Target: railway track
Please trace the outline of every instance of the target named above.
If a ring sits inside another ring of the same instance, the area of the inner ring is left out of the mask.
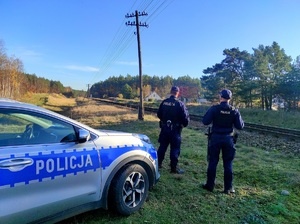
[[[259,132],[265,134],[279,136],[283,137],[300,138],[300,130],[291,129],[287,129],[278,127],[262,125],[261,124],[247,123],[245,121],[245,125],[244,130],[253,131]],[[134,109],[138,109],[138,105],[132,105],[123,103],[115,102],[115,101],[93,98],[93,100],[101,102],[103,102],[120,106],[129,107]],[[199,115],[194,115],[190,114],[190,118],[192,121],[201,122],[203,116]],[[144,110],[148,112],[155,113],[157,112],[158,108],[148,107],[144,107]]]
[[[255,131],[260,132],[266,134],[270,134],[278,136],[282,136],[296,138],[300,138],[300,130],[291,129],[287,129],[278,127],[264,125],[251,123],[245,122],[245,125],[244,130]],[[191,120],[198,121],[200,122],[202,120],[203,116],[199,115],[190,115]]]

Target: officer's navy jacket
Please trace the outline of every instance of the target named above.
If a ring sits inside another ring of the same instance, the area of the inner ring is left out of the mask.
[[[159,118],[162,123],[166,123],[169,119],[171,121],[173,125],[186,127],[188,125],[190,118],[189,119],[189,114],[185,106],[181,101],[177,100],[175,96],[171,95],[170,97],[162,101],[159,108],[157,113],[157,117]]]
[[[210,108],[203,117],[202,122],[204,125],[208,125],[212,123],[212,133],[223,134],[230,134],[233,132],[233,128],[235,128],[239,130],[243,129],[244,125],[244,123],[241,116],[239,111],[233,107],[227,102],[222,102],[218,105],[215,105]]]

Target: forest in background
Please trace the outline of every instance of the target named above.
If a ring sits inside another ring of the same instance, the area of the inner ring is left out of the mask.
[[[28,93],[57,93],[62,94],[68,97],[86,96],[86,92],[84,91],[74,90],[70,87],[66,87],[59,81],[53,80],[49,80],[42,77],[38,77],[34,74],[28,74],[24,73],[23,66],[23,62],[19,59],[13,56],[7,56],[4,46],[3,41],[0,40],[0,97],[6,98],[17,99],[24,95]]]
[[[284,102],[284,108],[288,110],[299,110],[300,92],[300,55],[293,61],[291,57],[286,55],[284,49],[280,47],[278,43],[273,42],[271,46],[265,46],[261,45],[257,48],[253,48],[253,54],[243,51],[238,48],[226,49],[223,51],[224,59],[220,62],[203,70],[203,76],[199,70],[199,78],[191,78],[188,74],[174,79],[171,75],[161,77],[144,74],[142,79],[143,89],[143,98],[154,91],[164,99],[169,93],[170,89],[173,85],[179,86],[181,91],[180,96],[189,102],[193,102],[200,98],[203,98],[212,102],[218,99],[217,95],[220,90],[224,88],[229,88],[234,93],[232,103],[241,107],[252,108],[260,108],[264,110],[271,110],[274,99]],[[60,81],[54,81],[39,77],[34,74],[27,74],[23,72],[23,62],[17,58],[7,56],[3,43],[0,39],[0,97],[17,99],[27,93],[60,93],[68,97],[87,96],[85,95],[101,98],[115,97],[129,99],[138,99],[140,92],[139,88],[140,84],[139,76],[131,76],[130,74],[110,77],[104,81],[98,82],[92,85],[88,92],[75,90],[70,87],[64,87]]]
[[[273,42],[271,46],[265,46],[261,45],[257,48],[253,48],[253,53],[251,54],[246,51],[240,51],[239,48],[225,49],[223,52],[224,58],[221,62],[214,65],[203,70],[204,75],[199,74],[199,78],[192,78],[187,75],[175,79],[171,76],[165,76],[163,77],[143,75],[143,97],[147,96],[151,91],[155,91],[163,98],[167,96],[172,85],[176,85],[180,87],[181,91],[181,97],[192,100],[204,98],[212,102],[218,99],[217,95],[221,89],[226,88],[230,89],[234,94],[232,101],[236,105],[248,108],[260,108],[264,110],[271,110],[274,99],[284,103],[284,108],[290,110],[299,109],[300,91],[300,58],[299,56],[293,61],[291,57],[286,55],[284,49],[279,46],[277,42]],[[96,83],[91,87],[90,92],[92,96],[101,98],[116,97],[131,99],[139,97],[139,77],[128,75],[127,76],[111,77],[107,80]]]

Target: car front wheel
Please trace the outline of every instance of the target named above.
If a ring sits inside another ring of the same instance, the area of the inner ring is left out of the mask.
[[[113,182],[112,195],[112,199],[113,208],[119,213],[123,215],[129,215],[135,212],[141,208],[145,201],[148,195],[149,185],[148,175],[145,170],[141,165],[135,164],[130,164],[123,169],[115,178]]]

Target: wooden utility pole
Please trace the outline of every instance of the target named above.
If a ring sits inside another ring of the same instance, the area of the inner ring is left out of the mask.
[[[87,84],[88,90],[87,91],[87,95],[86,93],[87,98],[90,98],[90,84]]]
[[[135,22],[131,22],[129,21],[125,23],[128,26],[136,26],[136,30],[138,47],[139,68],[139,78],[140,96],[140,101],[138,115],[138,119],[140,120],[144,120],[144,114],[143,95],[143,90],[142,71],[142,56],[141,51],[140,36],[139,27],[142,26],[147,27],[148,29],[148,25],[145,23],[143,23],[139,22],[139,16],[147,16],[148,14],[144,12],[141,13],[136,10],[134,14],[133,13],[129,15],[128,13],[125,17],[128,18],[135,17],[136,21]]]

